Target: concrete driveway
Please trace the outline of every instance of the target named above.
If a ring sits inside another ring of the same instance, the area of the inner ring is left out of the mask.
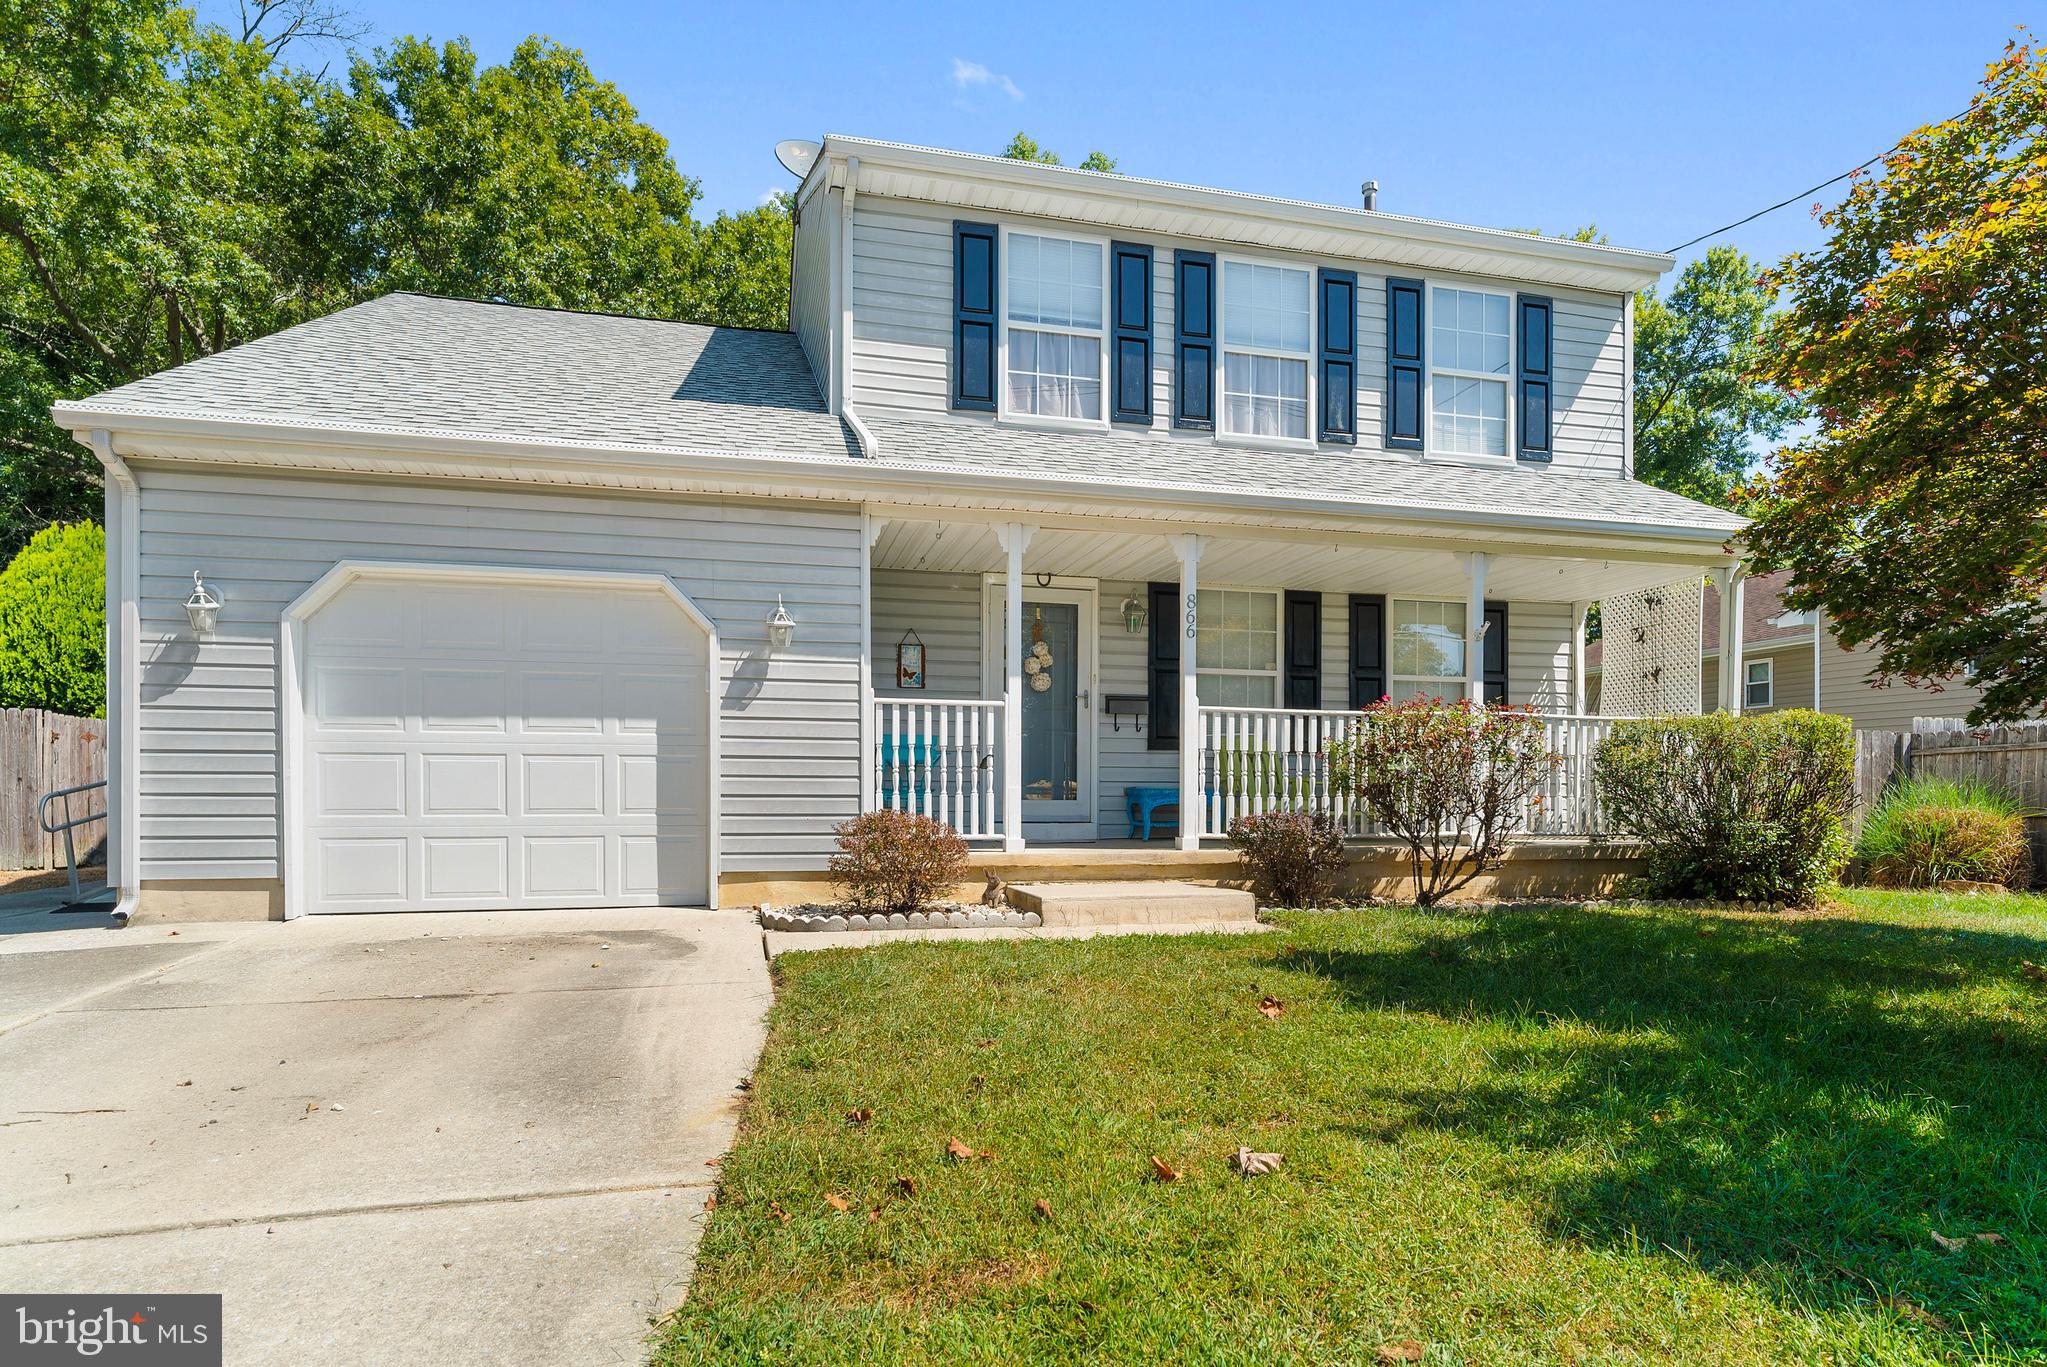
[[[10,1292],[223,1292],[228,1363],[638,1363],[650,1320],[682,1299],[718,1155],[729,1145],[771,994],[758,931],[743,913],[663,910],[312,918],[298,923],[87,928],[0,937],[0,1286]]]

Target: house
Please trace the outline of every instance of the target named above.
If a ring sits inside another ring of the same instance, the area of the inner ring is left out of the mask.
[[[1895,679],[1879,683],[1874,672],[1876,652],[1874,646],[1843,647],[1830,633],[1814,629],[1824,615],[1813,609],[1790,609],[1781,601],[1791,575],[1788,570],[1743,577],[1741,595],[1740,674],[1744,681],[1738,710],[1752,713],[1805,707],[1849,717],[1858,728],[1912,731],[1915,718],[1964,718],[1980,699],[1982,691],[1962,678],[1936,688]],[[1707,581],[1703,591],[1701,655],[1701,708],[1708,711],[1719,709],[1718,662],[1721,618],[1719,584]],[[1604,641],[1592,641],[1586,647],[1588,710],[1600,712]]]
[[[1390,693],[1503,698],[1552,712],[1559,745],[1579,756],[1546,817],[1559,832],[1587,827],[1580,627],[1587,605],[1726,570],[1739,519],[1630,478],[1631,297],[1672,265],[1665,254],[832,135],[802,147],[788,334],[393,294],[53,411],[108,472],[113,876],[129,909],[216,915],[781,900],[821,881],[837,823],[867,807],[914,807],[949,820],[995,864],[1115,848],[1132,833],[1132,789],[1201,794],[1183,824],[1162,808],[1150,866],[1208,857],[1231,814],[1276,801],[1222,761],[1244,752],[1329,805],[1320,747],[1357,706]]]

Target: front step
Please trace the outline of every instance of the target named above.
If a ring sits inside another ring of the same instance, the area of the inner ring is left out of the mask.
[[[1040,913],[1044,926],[1239,924],[1256,922],[1256,899],[1247,891],[1160,880],[1138,881],[1046,882],[1011,884],[1008,889],[1010,903],[1020,911]]]

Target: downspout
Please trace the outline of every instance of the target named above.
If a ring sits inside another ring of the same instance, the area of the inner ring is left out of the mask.
[[[851,403],[852,352],[853,222],[860,162],[858,157],[849,157],[846,162],[846,182],[842,189],[839,250],[840,312],[834,368],[838,412],[852,429],[864,455],[871,459],[880,456],[879,443]]]
[[[138,804],[140,781],[139,690],[139,484],[123,460],[115,452],[108,431],[94,428],[87,442],[102,466],[105,478],[106,570],[107,749],[109,874],[119,895],[112,913],[117,925],[127,926],[138,907],[140,875],[139,820]]]

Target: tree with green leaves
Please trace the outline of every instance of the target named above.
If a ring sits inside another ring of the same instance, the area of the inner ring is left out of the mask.
[[[1001,155],[1005,158],[1055,166],[1062,164],[1060,156],[1048,148],[1041,147],[1028,133],[1018,131]],[[1079,169],[1114,174],[1119,170],[1116,160],[1099,150],[1092,150],[1079,165]]]
[[[1746,491],[1751,553],[1764,568],[1791,570],[1788,605],[1820,608],[1843,645],[1874,644],[1879,674],[1927,684],[1967,673],[1983,693],[1973,721],[2008,719],[2047,710],[2047,268],[2047,53],[2016,42],[1989,69],[1966,114],[1910,132],[1884,159],[1881,177],[1858,176],[1842,203],[1820,216],[1831,235],[1823,247],[1788,257],[1772,277],[1790,304],[1773,328],[1765,375],[1811,404],[1818,430],[1779,453],[1774,471]]]
[[[37,533],[0,573],[0,707],[40,709],[82,716],[104,716],[105,691],[104,534],[98,525],[84,522],[48,527]]]

